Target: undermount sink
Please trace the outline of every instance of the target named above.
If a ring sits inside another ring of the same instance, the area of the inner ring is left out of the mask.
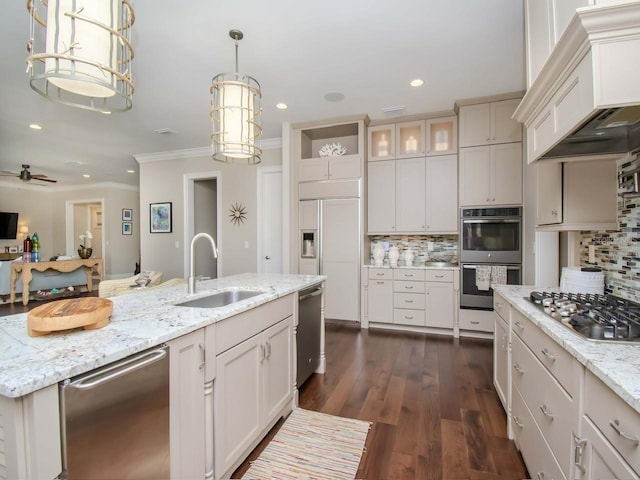
[[[261,291],[243,290],[235,290],[233,291],[223,291],[207,296],[191,300],[176,304],[176,306],[203,308],[219,308],[265,293]]]

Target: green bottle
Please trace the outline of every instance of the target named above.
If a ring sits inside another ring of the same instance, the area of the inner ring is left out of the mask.
[[[32,261],[36,262],[40,260],[40,244],[37,232],[34,232],[33,236],[32,237]]]

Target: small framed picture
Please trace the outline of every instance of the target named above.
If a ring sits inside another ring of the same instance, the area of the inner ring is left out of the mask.
[[[131,222],[132,220],[132,209],[122,209],[122,221],[127,222]]]
[[[154,203],[150,204],[150,233],[172,233],[172,202],[164,202],[162,203]]]
[[[16,246],[10,246],[9,249],[9,253],[18,253],[18,247]]]
[[[122,225],[122,235],[132,235],[132,223],[130,222],[123,222]]]

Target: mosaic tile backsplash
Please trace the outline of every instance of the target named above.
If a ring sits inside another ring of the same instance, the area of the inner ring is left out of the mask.
[[[580,262],[582,266],[593,265],[589,263],[588,249],[591,244],[595,247],[595,265],[603,269],[605,276],[605,292],[633,301],[640,302],[640,197],[631,197],[623,198],[618,196],[618,212],[619,230],[594,231],[584,231],[580,233]],[[618,165],[625,170],[631,167],[629,163]]]
[[[391,246],[397,246],[400,251],[399,266],[404,266],[404,252],[408,249],[412,249],[414,254],[413,266],[419,266],[423,265],[427,262],[444,262],[457,263],[458,259],[458,235],[399,235],[395,236],[375,235],[369,237],[371,241],[371,253],[375,243],[382,242],[385,247],[385,252],[384,265],[389,265],[388,251]],[[374,264],[373,256],[371,254],[370,263]]]

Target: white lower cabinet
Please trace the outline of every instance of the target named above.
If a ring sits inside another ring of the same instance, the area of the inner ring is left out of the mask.
[[[509,352],[510,348],[509,335],[509,328],[508,321],[495,312],[494,317],[494,386],[505,411],[509,413],[510,382],[509,384]]]
[[[170,464],[171,478],[205,478],[205,329],[201,329],[194,332],[175,339],[168,342],[169,349],[170,375]]]
[[[293,384],[293,317],[288,317],[256,335],[234,346],[217,356],[216,361],[216,376],[214,390],[215,475],[216,479],[229,477],[248,451],[254,447],[262,431],[266,429],[291,399]]]
[[[450,331],[454,329],[456,307],[454,281],[456,276],[452,270],[436,269],[402,268],[393,269],[387,268],[369,268],[367,276],[367,284],[363,286],[363,292],[366,292],[367,312],[366,323],[378,324],[392,324],[400,329],[404,326],[409,327],[422,327],[426,332],[429,327],[433,331],[446,329]]]

